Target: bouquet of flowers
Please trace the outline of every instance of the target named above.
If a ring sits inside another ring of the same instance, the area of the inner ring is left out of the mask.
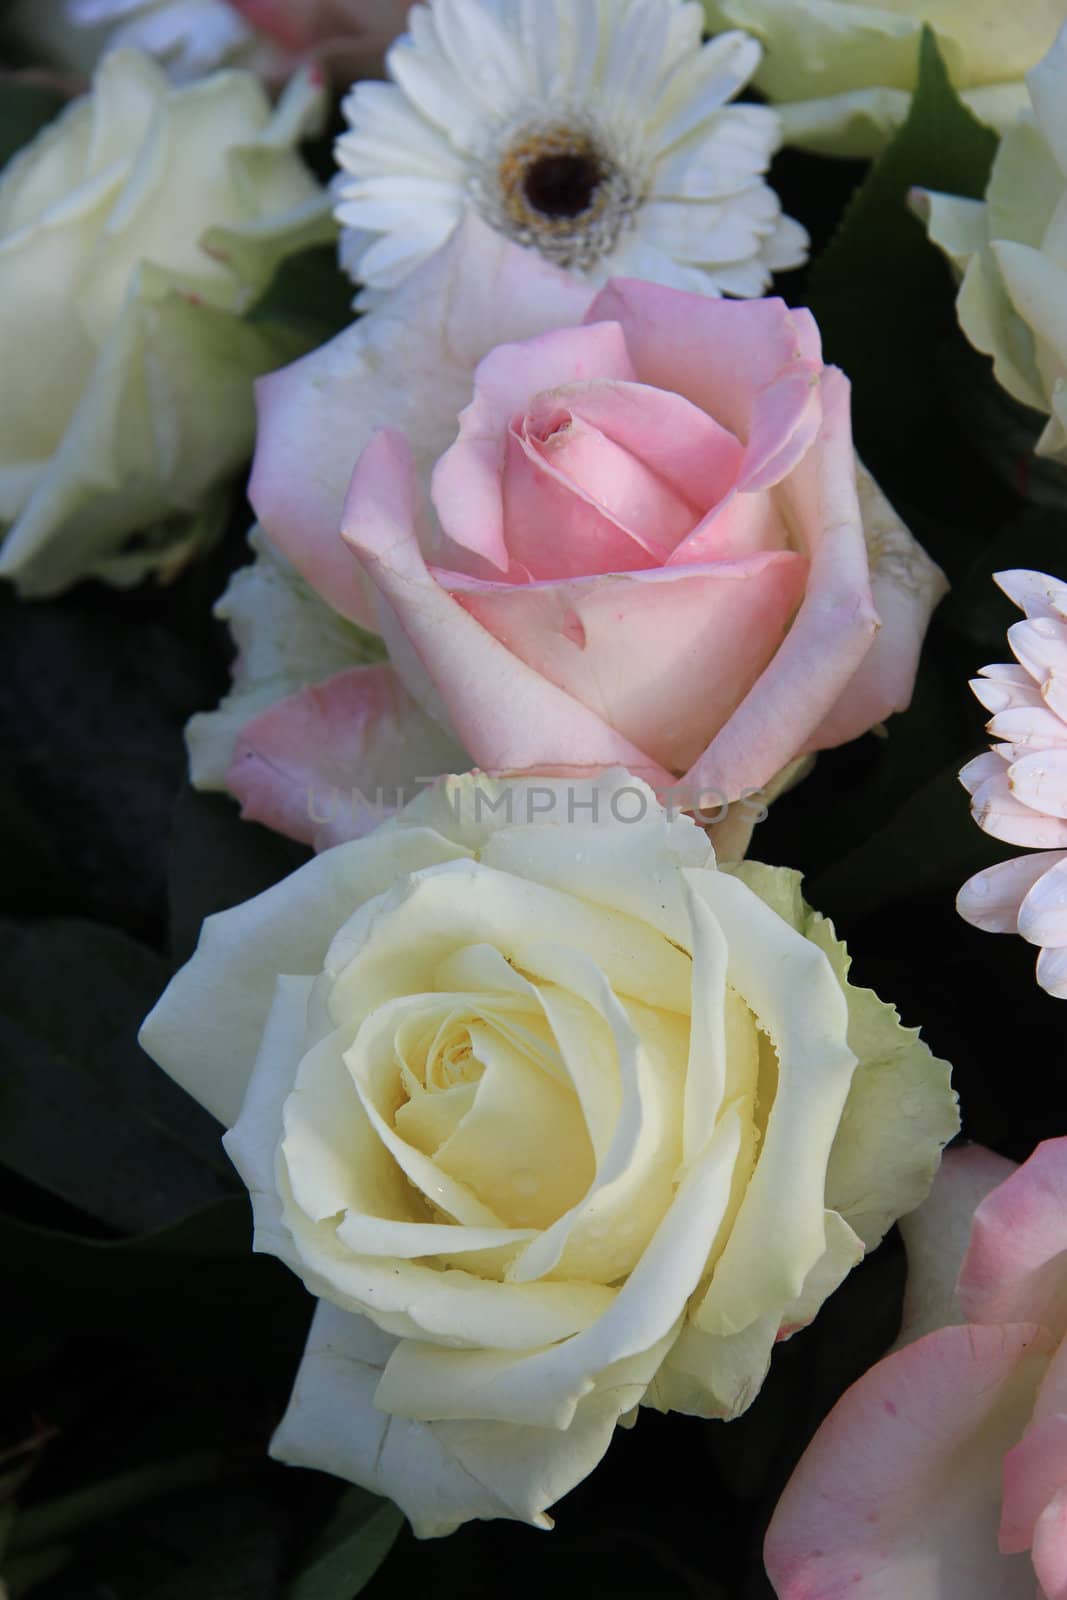
[[[727,1600],[1065,1600],[1067,1588],[1067,1123],[1058,1068],[1067,986],[1067,0],[565,0],[17,0],[0,19],[0,605],[6,626],[0,975],[0,1237],[3,1254],[0,1600],[378,1600],[431,1587],[440,1600],[572,1589]]]

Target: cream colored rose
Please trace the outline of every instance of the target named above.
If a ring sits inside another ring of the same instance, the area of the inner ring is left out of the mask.
[[[1067,463],[1067,125],[1062,110],[1067,101],[1067,26],[1046,57],[1027,77],[1031,109],[1001,141],[984,202],[920,191],[915,207],[925,219],[931,239],[943,249],[962,279],[956,308],[963,331],[976,348],[992,356],[997,379],[1014,398],[1050,417],[1036,452]]]
[[[1041,58],[1067,15],[1066,0],[879,0],[703,0],[711,28],[744,28],[765,45],[765,56],[754,81],[775,105],[783,121],[783,141],[822,153],[850,156],[875,155],[906,117],[917,78],[919,41],[924,23],[934,28],[952,80],[976,116],[999,129],[1007,128],[1026,103],[1023,75]]]
[[[247,73],[222,73],[182,90],[170,89],[159,69],[144,56],[117,51],[98,69],[92,94],[73,105],[9,164],[0,179],[0,527],[9,526],[0,553],[0,572],[29,596],[54,594],[87,575],[127,584],[154,570],[167,575],[217,529],[226,509],[225,483],[250,452],[254,434],[252,380],[299,352],[292,338],[241,319],[286,252],[332,234],[323,192],[295,151],[297,142],[318,114],[322,97],[307,77],[297,78],[273,113],[260,84]]]
[[[333,848],[255,900],[207,921],[198,949],[143,1026],[142,1043],[164,1068],[230,1127],[225,1146],[252,1193],[257,1248],[279,1255],[322,1300],[274,1455],[344,1476],[395,1498],[421,1535],[444,1534],[472,1517],[508,1517],[550,1527],[545,1509],[589,1472],[638,1404],[719,1418],[737,1415],[759,1391],[775,1340],[800,1328],[897,1216],[921,1202],[957,1120],[947,1071],[872,993],[847,986],[847,958],[826,922],[803,905],[795,873],[752,865],[720,873],[705,837],[688,818],[667,816],[644,785],[617,769],[596,782],[447,780],[365,839]]]

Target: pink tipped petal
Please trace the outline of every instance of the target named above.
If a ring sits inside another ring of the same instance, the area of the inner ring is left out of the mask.
[[[975,875],[960,890],[956,903],[959,914],[971,925],[990,933],[1019,933],[1019,915],[1021,906],[1033,887],[1056,865],[1067,860],[1067,852],[1057,851],[1023,856],[999,863]]]
[[[1067,819],[1067,747],[1037,750],[1016,760],[1008,769],[1008,779],[1012,793],[1016,799],[1033,811],[1060,820]]]
[[[438,578],[482,625],[536,672],[571,695],[665,768],[683,772],[704,744],[703,730],[724,722],[780,643],[804,589],[806,562],[793,552],[771,552],[703,569],[669,569],[626,576],[615,574],[582,581],[514,587],[478,583],[442,572]]]
[[[1015,690],[1015,700],[1010,709],[998,710],[987,725],[987,730],[994,738],[1016,746],[1044,748],[1050,745],[1059,746],[1067,752],[1067,725],[1046,707],[1039,693],[1035,688],[1028,702]],[[998,690],[1002,686],[990,686]]]
[[[525,575],[536,580],[584,576],[607,570],[631,571],[659,565],[665,553],[642,535],[639,523],[657,527],[652,502],[666,498],[648,474],[642,474],[639,465],[610,442],[598,439],[579,427],[556,435],[544,444],[510,433],[502,485],[508,554]],[[603,487],[605,501],[630,492],[635,516],[622,526],[610,507],[567,474],[568,457],[576,470]],[[688,519],[685,508],[669,503],[665,514],[681,512],[683,526]],[[604,453],[624,460],[604,463]]]
[[[436,582],[424,564],[414,526],[414,485],[410,451],[404,436],[383,431],[366,450],[356,470],[344,515],[342,533],[356,555],[365,563],[380,593],[441,697],[455,731],[476,764],[499,773],[547,772],[584,774],[606,766],[624,765],[657,788],[669,787],[669,775],[577,701],[535,673],[508,650]]]
[[[1043,1511],[1036,1524],[1032,1549],[1033,1565],[1041,1587],[1039,1600],[1067,1600],[1067,1484],[1056,1493]]]
[[[680,394],[748,444],[757,397],[796,363],[820,364],[821,350],[818,328],[807,310],[792,311],[779,299],[736,301],[703,298],[640,280],[616,278],[599,293],[587,312],[586,321],[610,319],[621,325],[640,382]]]
[[[581,318],[591,294],[577,279],[495,234],[471,212],[445,245],[378,309],[302,360],[262,381],[258,389],[259,431],[249,496],[270,539],[335,609],[365,626],[373,626],[374,608],[370,589],[339,537],[341,515],[353,467],[376,428],[402,426],[417,442],[419,471],[425,475],[455,437],[457,415],[470,399],[471,373],[477,362],[505,340],[525,339]]]
[[[1022,667],[1010,664],[988,666],[982,669],[979,678],[970,681],[970,688],[984,708],[994,714],[1003,712],[1017,706],[1039,707],[1043,705],[1039,690],[1028,672]]]
[[[1034,1541],[1036,1525],[1044,1509],[1062,1488],[1067,1488],[1067,1414],[1061,1414],[1030,1425],[1020,1442],[1005,1456],[1004,1467],[1002,1513],[999,1537],[1000,1547],[1006,1554],[1028,1550]]]
[[[1045,857],[1045,870],[1037,878],[1021,904],[1018,920],[1018,932],[1029,942],[1043,947],[1060,948],[1067,946],[1067,859],[1060,852],[1052,859]]]
[[[1016,623],[1008,631],[1008,641],[1019,662],[1041,686],[1044,698],[1057,714],[1067,715],[1067,691],[1064,687],[1067,682],[1067,625],[1049,617],[1040,617],[1034,620]]]
[[[973,759],[962,768],[959,775],[960,782],[969,794],[973,795],[990,780],[1006,774],[1006,762],[994,752],[988,751]]]
[[[499,345],[480,362],[474,376],[474,398],[459,415],[459,436],[433,469],[432,499],[446,534],[457,544],[506,571],[509,566],[500,478],[509,428],[515,418],[524,414],[536,394],[572,383],[605,378],[633,380],[635,375],[622,330],[614,323],[600,321],[596,325],[560,328],[526,341]]]
[[[994,580],[1005,594],[1031,619],[1039,617],[1051,617],[1067,622],[1067,584],[1044,573],[1022,569],[994,573]]]
[[[1067,950],[1060,948],[1042,950],[1036,965],[1036,974],[1039,985],[1054,998],[1067,999]]]
[[[362,835],[417,794],[421,785],[415,781],[464,768],[463,752],[412,701],[389,666],[358,667],[283,699],[244,727],[226,780],[247,818],[320,849]]]
[[[972,790],[972,813],[979,826],[994,838],[1035,849],[1058,849],[1067,847],[1067,821],[1046,817],[1032,811],[1013,794],[1009,783],[1007,766],[997,757],[992,757],[999,762],[999,771]]]
[[[813,530],[808,542],[810,569],[804,599],[785,641],[727,725],[715,737],[683,780],[687,790],[720,790],[735,799],[744,789],[762,786],[799,754],[815,748],[815,734],[868,654],[879,625],[870,589],[867,554],[857,494],[849,410],[849,387],[842,375],[831,369],[824,382],[824,418],[819,447],[812,450],[781,490],[798,526]],[[804,684],[804,698],[798,702],[797,685]]]
[[[965,1313],[972,1322],[988,1324],[1022,1321],[1038,1322],[1060,1339],[1067,1330],[1067,1137],[1044,1141],[1024,1163],[980,1204],[975,1213],[970,1246],[960,1274],[958,1294]]]
[[[1050,1347],[1041,1330],[1031,1324],[991,1328],[950,1327],[936,1331],[882,1360],[852,1386],[823,1423],[790,1480],[770,1524],[764,1550],[767,1572],[780,1600],[1033,1600],[1033,1574],[1028,1558],[1001,1555],[997,1545],[1002,1459],[1024,1430]]]

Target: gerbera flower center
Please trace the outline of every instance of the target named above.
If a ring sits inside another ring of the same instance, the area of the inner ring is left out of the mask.
[[[534,150],[534,159],[526,164],[521,179],[521,195],[529,207],[547,218],[574,218],[591,209],[604,174],[599,154],[590,141],[582,139],[574,142],[574,148],[566,149],[566,135],[562,142],[565,147],[556,152],[550,149]]]
[[[547,122],[541,119],[514,127],[497,140],[495,150],[480,161],[471,187],[474,200],[490,225],[570,270],[588,270],[613,249],[640,202],[640,188],[622,162],[616,159],[596,129],[579,113]]]

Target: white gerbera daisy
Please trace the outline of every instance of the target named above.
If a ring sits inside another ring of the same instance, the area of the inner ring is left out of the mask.
[[[336,214],[342,226],[342,260],[351,277],[366,286],[359,304],[372,304],[442,244],[470,206],[497,230],[596,284],[616,275],[640,277],[697,292],[754,297],[766,291],[772,272],[802,263],[808,238],[762,179],[780,137],[777,115],[766,106],[725,104],[748,81],[760,59],[760,46],[743,32],[728,32],[702,45],[703,9],[685,0],[439,0],[412,8],[408,32],[386,56],[391,83],[359,83],[343,105],[351,130],[337,142]]]
[[[107,30],[105,49],[134,48],[156,58],[174,82],[190,82],[223,66],[252,66],[262,41],[229,0],[66,0],[67,21],[75,27]]]

